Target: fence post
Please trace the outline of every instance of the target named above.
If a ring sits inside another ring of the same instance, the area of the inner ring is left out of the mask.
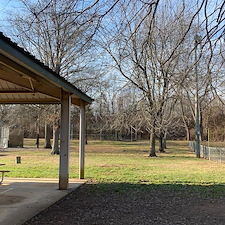
[[[210,147],[206,146],[206,159],[209,159],[209,148]]]
[[[208,156],[209,160],[211,160],[210,156],[211,154],[210,150],[211,148],[212,147],[208,147]]]

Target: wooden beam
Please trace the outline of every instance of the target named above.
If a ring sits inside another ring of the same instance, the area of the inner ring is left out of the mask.
[[[0,97],[0,104],[59,104],[59,101],[57,101],[53,99],[44,99],[40,98],[36,99],[1,99]]]
[[[7,89],[0,89],[0,95],[9,94],[32,94],[35,92],[27,90],[22,90],[24,89],[21,90],[17,89],[19,90]]]
[[[1,54],[0,55],[0,62],[3,66],[4,65],[14,71],[20,74],[21,74],[22,77],[27,79],[31,78],[33,81],[40,82],[42,82],[37,79],[37,74],[34,73],[24,67],[20,65],[8,58]]]
[[[83,101],[81,101],[80,104],[80,124],[79,141],[79,177],[80,179],[84,179],[84,171],[85,153],[85,105]]]
[[[44,80],[40,81],[42,82],[32,81],[32,86],[29,79],[27,78],[26,78],[17,72],[12,70],[4,65],[1,65],[0,68],[0,80],[2,80],[19,86],[27,90],[38,92],[46,95],[52,97],[57,98],[60,102],[60,88],[59,88]]]
[[[71,98],[70,94],[65,92],[62,89],[61,96],[61,125],[60,130],[61,128],[60,135],[60,159],[59,178],[59,188],[60,190],[64,190],[68,189],[69,175],[69,161],[70,141],[70,114],[71,102]]]
[[[76,97],[77,96],[72,95],[71,98],[72,96],[72,104],[77,105],[75,106],[80,106],[81,104],[81,99]],[[83,103],[86,105],[84,106],[88,105],[88,103],[83,101]]]
[[[31,87],[28,79],[24,79],[22,76],[15,72],[14,72],[6,67],[0,66],[0,80],[8,82],[12,84],[14,84],[23,88],[27,90],[33,91]]]

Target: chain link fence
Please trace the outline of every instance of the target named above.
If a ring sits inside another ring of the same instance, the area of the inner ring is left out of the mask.
[[[202,157],[209,160],[218,161],[222,163],[225,163],[225,148],[217,147],[211,147],[203,145],[200,145],[200,157]],[[194,153],[196,149],[196,143],[194,142],[189,142],[189,147]]]

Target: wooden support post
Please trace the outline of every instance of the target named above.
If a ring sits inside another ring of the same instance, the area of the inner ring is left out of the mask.
[[[79,141],[79,177],[80,179],[84,179],[84,162],[85,146],[85,105],[83,101],[81,101],[80,108],[80,124]]]
[[[63,91],[61,93],[61,123],[60,142],[60,159],[59,178],[59,188],[60,190],[64,190],[68,189],[69,175],[69,161],[70,141],[70,118],[71,100],[71,96],[67,93]]]

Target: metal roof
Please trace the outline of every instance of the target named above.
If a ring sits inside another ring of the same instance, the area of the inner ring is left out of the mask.
[[[65,79],[57,74],[38,60],[32,55],[20,47],[15,43],[5,36],[0,31],[0,103],[9,103],[13,104],[20,103],[61,103],[61,94],[62,90],[71,94],[72,99],[72,103],[76,105],[80,105],[80,101],[83,101],[87,104],[89,104],[94,100],[88,96]]]

